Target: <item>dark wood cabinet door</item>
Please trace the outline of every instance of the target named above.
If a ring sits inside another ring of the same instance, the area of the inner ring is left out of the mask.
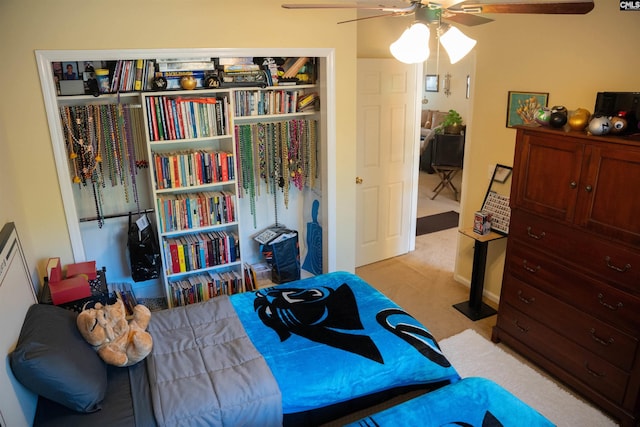
[[[589,159],[588,167],[584,171],[579,185],[575,219],[576,224],[602,235],[634,245],[640,245],[640,146],[635,147],[613,144],[605,145],[596,143],[588,146],[586,154]]]
[[[514,161],[514,178],[511,202],[513,207],[518,207],[557,219],[572,222],[574,215],[578,185],[582,168],[584,145],[580,141],[561,135],[529,132],[519,128]]]

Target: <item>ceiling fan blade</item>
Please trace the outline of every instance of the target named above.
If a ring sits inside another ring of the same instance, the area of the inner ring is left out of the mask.
[[[337,22],[337,24],[340,24],[354,22],[369,19],[385,17],[389,17],[404,16],[408,14],[408,13],[403,12],[399,13],[397,12],[393,12],[395,13],[390,13],[386,14],[363,17],[342,21]]]
[[[371,10],[399,13],[407,13],[415,11],[419,7],[419,3],[412,3],[408,6],[404,7],[392,6],[387,6],[364,4],[348,4],[344,3],[332,4],[327,3],[323,4],[282,4],[281,7],[287,9],[348,9]]]
[[[457,8],[449,9],[454,12],[475,13],[512,13],[535,14],[585,14],[590,12],[594,7],[594,1],[584,1],[582,2],[569,2],[509,3],[486,3],[465,3]]]
[[[422,4],[427,5],[431,8],[436,8],[447,9],[452,8],[458,4],[463,2],[466,0],[439,0],[437,1],[420,1]]]
[[[448,21],[467,26],[475,26],[485,24],[495,20],[488,18],[475,14],[467,13],[444,13],[442,18]]]

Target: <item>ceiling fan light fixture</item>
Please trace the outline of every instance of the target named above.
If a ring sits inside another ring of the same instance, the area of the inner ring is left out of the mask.
[[[476,45],[477,41],[467,36],[454,26],[449,26],[439,37],[440,42],[449,56],[451,65],[457,62],[467,55],[473,48]]]
[[[409,28],[404,31],[400,38],[390,45],[390,51],[395,58],[404,63],[411,64],[420,63],[426,61],[430,55],[429,42],[430,32],[428,26],[420,22],[416,22]]]

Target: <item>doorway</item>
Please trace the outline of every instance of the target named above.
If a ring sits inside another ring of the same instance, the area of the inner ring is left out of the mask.
[[[454,109],[461,114],[467,127],[470,125],[471,109],[471,85],[474,80],[475,70],[475,53],[471,52],[466,58],[454,65],[446,64],[438,64],[437,58],[433,58],[433,63],[429,62],[416,66],[419,74],[414,88],[415,92],[422,101],[418,109],[431,109],[443,111]],[[415,173],[414,177],[418,182],[413,184],[416,190],[413,194],[414,210],[408,213],[412,216],[404,221],[415,221],[420,217],[433,214],[450,211],[460,212],[460,204],[448,189],[444,190],[432,201],[433,190],[439,181],[437,174],[429,174],[414,169]],[[446,252],[442,253],[442,257],[448,257],[451,267],[446,268],[452,270],[455,263],[457,244],[457,233],[454,228],[454,233],[443,233],[448,235],[445,242],[433,243],[426,242],[429,247],[432,243],[440,248],[439,252],[444,251],[443,244],[448,246]],[[444,83],[440,81],[438,92],[428,92],[424,91],[426,75],[435,73],[441,81],[448,73],[447,93],[444,93]],[[409,235],[406,238],[409,243],[409,251],[422,251],[424,247],[423,241],[432,241],[444,238],[436,233],[432,235],[421,236],[418,243],[415,236]],[[458,173],[453,182],[463,193],[462,182],[463,173]],[[356,267],[376,261],[362,262],[356,255]],[[416,131],[420,130],[419,118],[414,124]],[[389,258],[401,254],[395,253],[383,257],[378,260]],[[358,145],[358,163],[363,154]],[[419,156],[419,143],[416,141],[416,156]],[[360,250],[358,238],[356,250]],[[362,131],[358,126],[359,138]]]

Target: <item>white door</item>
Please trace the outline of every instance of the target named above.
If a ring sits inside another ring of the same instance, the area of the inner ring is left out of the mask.
[[[358,59],[357,118],[356,218],[356,267],[406,253],[415,245],[415,213],[419,134],[418,99],[419,90],[417,75],[419,66],[404,64],[392,59]]]

